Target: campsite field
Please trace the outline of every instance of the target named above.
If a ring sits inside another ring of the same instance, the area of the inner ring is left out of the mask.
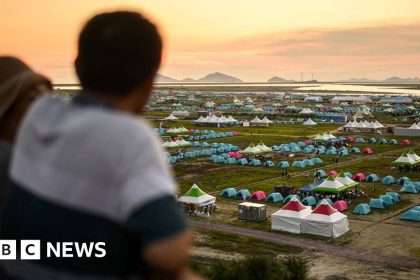
[[[193,260],[194,266],[204,265],[216,260],[231,260],[262,252],[254,246],[260,246],[266,254],[278,257],[285,255],[303,255],[311,264],[311,271],[322,279],[330,275],[339,275],[354,279],[414,279],[420,270],[412,266],[398,268],[390,262],[379,263],[371,255],[375,254],[400,261],[409,260],[420,265],[420,242],[418,237],[420,233],[420,225],[412,222],[399,221],[399,218],[403,211],[420,204],[419,194],[403,194],[401,203],[382,210],[375,209],[371,215],[361,217],[350,212],[359,203],[369,203],[369,199],[384,194],[388,191],[399,191],[400,186],[396,185],[385,186],[381,182],[371,183],[362,182],[359,187],[366,195],[351,202],[348,210],[342,212],[349,217],[350,232],[336,239],[331,239],[309,235],[296,236],[282,232],[273,232],[279,236],[298,238],[302,246],[294,247],[280,247],[263,240],[245,239],[239,235],[227,235],[217,231],[209,231],[204,228],[196,227],[196,241]],[[411,148],[418,152],[420,147],[420,139],[409,138],[411,145],[402,145],[401,141],[408,137],[396,137],[392,135],[344,134],[337,131],[340,126],[325,124],[309,128],[295,123],[295,125],[273,125],[269,127],[246,127],[208,128],[219,132],[238,131],[238,136],[208,140],[207,143],[231,143],[244,149],[251,143],[257,144],[262,141],[269,146],[292,142],[305,141],[322,132],[331,132],[335,135],[362,137],[367,140],[372,137],[377,138],[396,139],[398,144],[351,143],[352,147],[357,147],[361,150],[368,147],[375,152],[371,155],[360,153],[338,158],[338,163],[333,163],[331,156],[298,153],[292,158],[278,152],[266,155],[264,160],[273,160],[277,163],[283,160],[291,162],[315,156],[322,159],[324,163],[304,168],[288,168],[289,178],[282,177],[282,170],[276,166],[271,168],[220,164],[215,164],[207,157],[202,157],[185,159],[173,166],[180,189],[180,193],[184,193],[195,183],[205,191],[217,197],[218,211],[210,217],[194,217],[193,220],[209,222],[209,229],[213,223],[240,227],[245,230],[257,230],[272,234],[270,221],[256,222],[244,221],[237,218],[237,200],[221,198],[218,194],[227,187],[246,188],[251,192],[261,190],[268,194],[272,192],[275,186],[284,185],[300,188],[313,181],[313,173],[318,169],[350,172],[354,174],[361,172],[367,175],[373,173],[382,178],[387,175],[392,175],[397,179],[406,175],[414,181],[420,181],[420,172],[401,172],[390,164],[405,150]],[[337,255],[321,247],[330,245],[343,248],[356,255],[365,255],[360,259]],[[188,129],[193,127],[190,121],[178,121],[163,124],[167,127],[184,125]],[[266,203],[268,215],[278,210],[284,204]],[[305,242],[319,242],[320,249],[305,249]],[[155,121],[153,125],[158,126],[159,122]],[[186,150],[197,149],[191,147]]]

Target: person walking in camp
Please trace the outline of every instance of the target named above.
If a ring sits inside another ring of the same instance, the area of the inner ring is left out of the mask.
[[[49,79],[41,75],[36,73],[22,61],[14,57],[8,57],[4,56],[0,58],[0,211],[3,209],[5,200],[10,187],[10,179],[8,173],[12,147],[15,142],[18,130],[25,113],[36,98],[48,92],[52,91],[52,85]]]
[[[1,268],[13,279],[52,279],[186,279],[192,276],[187,269],[191,235],[175,198],[177,187],[172,172],[162,156],[161,142],[146,121],[135,115],[142,110],[149,98],[161,60],[162,40],[156,25],[137,12],[118,11],[96,15],[87,22],[79,36],[77,57],[74,65],[83,90],[71,102],[47,96],[38,99],[27,114],[21,127],[12,158],[10,173],[13,183],[4,213],[1,231],[2,239],[34,239],[52,243],[72,241],[82,243],[101,245],[96,258],[69,258],[63,259],[45,258],[41,261],[0,261]]]

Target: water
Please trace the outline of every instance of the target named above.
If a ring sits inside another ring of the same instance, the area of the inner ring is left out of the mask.
[[[317,94],[332,95],[340,94],[357,95],[368,95],[372,93],[407,95],[420,96],[420,89],[407,89],[392,85],[372,85],[340,84],[324,83],[302,84],[298,83],[282,84],[258,83],[241,83],[239,84],[157,84],[156,87],[188,88],[189,86],[196,87],[239,87],[255,88],[262,87],[272,87],[279,91],[286,91],[293,87],[293,91],[312,91]],[[63,90],[77,90],[81,87],[77,85],[61,85],[54,88],[59,88]]]

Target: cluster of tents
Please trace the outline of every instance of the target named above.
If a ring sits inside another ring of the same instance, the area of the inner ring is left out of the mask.
[[[312,142],[326,142],[330,139],[338,138],[329,132],[326,133],[323,133],[319,134],[312,139]]]
[[[202,133],[202,135],[195,135],[189,136],[188,140],[191,141],[207,140],[211,139],[222,138],[237,136],[239,134],[235,131],[227,132],[217,132],[211,131],[208,133]]]
[[[347,216],[341,213],[330,205],[328,201],[324,199],[320,201],[319,205],[312,211],[310,206],[306,206],[301,203],[297,197],[293,197],[286,205],[276,212],[272,214],[271,218],[272,224],[272,229],[285,231],[298,234],[303,233],[319,235],[329,237],[338,237],[349,231]]]
[[[394,144],[394,145],[398,144],[398,141],[395,139],[388,140],[384,138],[380,139],[379,141],[375,138],[373,137],[367,140],[362,137],[358,137],[356,138],[351,136],[346,139],[350,142],[362,143],[366,143],[368,142],[372,144],[378,143],[381,144]],[[408,143],[403,141],[405,141],[406,140],[402,141],[405,143]]]
[[[197,119],[192,121],[194,122],[193,123],[201,125],[236,125],[240,122],[231,116],[226,117],[224,116],[220,116],[220,117],[213,115],[210,116],[206,116],[206,117],[201,116]]]
[[[262,119],[261,119],[257,116],[252,120],[250,122],[251,125],[255,125],[257,126],[259,125],[264,126],[268,126],[268,125],[273,123],[273,121],[269,120],[266,116]]]
[[[415,153],[413,149],[409,150],[411,151],[404,151],[400,157],[391,163],[394,165],[401,166],[407,166],[411,167],[420,163],[420,157]]]
[[[384,126],[376,120],[377,121],[372,121],[370,122],[366,120],[362,122],[362,121],[359,122],[358,123],[356,119],[354,122],[350,121],[343,126],[342,128],[349,129],[358,129],[371,130],[375,130],[379,129],[384,128]]]
[[[377,198],[372,198],[370,201],[369,206],[372,210],[372,208],[380,209],[384,209],[388,207],[396,204],[400,202],[401,200],[401,198],[399,194],[395,192],[386,192],[385,195],[381,195]]]
[[[192,146],[192,143],[183,139],[182,137],[176,137],[176,140],[174,141],[170,138],[165,142],[162,145],[162,147],[167,148],[176,148],[187,147]]]

